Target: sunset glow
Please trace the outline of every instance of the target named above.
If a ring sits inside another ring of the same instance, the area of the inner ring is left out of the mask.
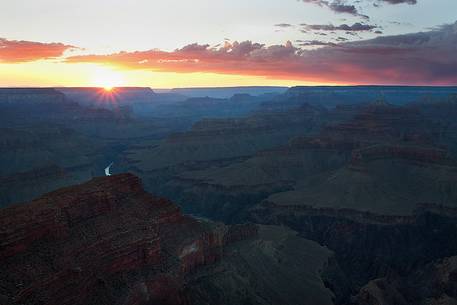
[[[1,8],[0,17],[3,21],[0,37],[0,86],[98,86],[108,90],[120,86],[144,86],[159,88],[212,86],[267,85],[397,84],[412,85],[422,84],[449,85],[457,83],[456,68],[453,40],[457,35],[456,11],[457,2],[453,0],[424,1],[396,0],[336,1],[342,5],[329,5],[330,1],[312,0],[290,1],[258,0],[248,2],[237,0],[210,4],[203,0],[188,4],[181,1],[164,2],[140,0],[135,3],[99,1],[95,3],[84,0],[74,7],[71,16],[65,13],[64,4],[56,5],[55,1],[42,0],[27,4],[27,11],[14,1]],[[47,11],[59,26],[26,12],[38,8]],[[28,22],[36,26],[26,30],[20,25]],[[215,11],[224,11],[224,16],[216,18]],[[123,20],[121,27],[118,20]]]
[[[0,305],[88,305],[95,304],[140,305],[259,304],[280,305],[457,305],[457,0],[11,0],[3,0],[0,6],[0,298]]]
[[[111,91],[115,87],[120,87],[125,85],[125,81],[123,76],[121,72],[110,70],[112,69],[101,67],[95,67],[92,75],[91,86],[98,87],[103,87],[107,91]]]

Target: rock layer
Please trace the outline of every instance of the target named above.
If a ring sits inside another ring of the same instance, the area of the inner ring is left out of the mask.
[[[130,174],[122,174],[109,177],[96,178],[85,184],[66,188],[50,193],[29,203],[11,207],[0,210],[0,257],[2,264],[0,275],[0,296],[11,304],[151,304],[158,301],[167,304],[185,304],[189,302],[183,292],[185,277],[199,266],[213,263],[223,255],[223,247],[228,243],[255,236],[257,232],[256,227],[250,225],[227,227],[223,225],[199,221],[182,214],[177,206],[165,199],[156,198],[144,191],[138,178]]]

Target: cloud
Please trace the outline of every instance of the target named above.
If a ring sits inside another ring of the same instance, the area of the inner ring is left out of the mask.
[[[280,24],[275,24],[275,27],[285,28],[292,27],[294,26],[292,24],[284,23],[278,23]]]
[[[327,0],[301,0],[306,3],[310,3],[318,5],[322,7],[326,7],[336,13],[345,13],[361,17],[368,19],[368,16],[360,14],[355,6],[356,5],[348,4],[342,0],[335,0],[331,1]]]
[[[413,5],[417,4],[417,0],[378,0],[381,2],[385,2],[389,4],[404,4],[402,3]]]
[[[348,38],[342,37],[340,36],[338,37],[334,40],[341,42],[345,42],[349,40]]]
[[[377,28],[378,27],[374,25],[364,24],[357,22],[352,25],[342,24],[337,26],[330,24],[323,25],[319,24],[311,24],[313,25],[305,24],[300,24],[306,29],[304,30],[326,31],[343,31],[352,32],[371,31]]]
[[[27,62],[39,60],[44,59],[50,59],[59,57],[63,55],[66,50],[76,49],[76,47],[70,45],[66,45],[61,43],[46,43],[27,41],[8,40],[4,38],[0,38],[0,62],[16,63],[19,62]]]
[[[369,16],[362,14],[357,8],[354,4],[360,4],[364,2],[363,0],[351,0],[353,1],[347,0],[300,0],[306,3],[309,3],[328,8],[329,9],[336,13],[344,13],[364,18],[365,19],[369,19]],[[388,4],[408,4],[413,5],[417,4],[417,0],[374,0],[373,4],[374,7],[381,7],[381,4],[385,3]],[[368,1],[372,2],[373,0],[364,0]]]
[[[457,84],[457,23],[426,32],[392,36],[378,37],[374,39],[340,43],[316,49],[306,50],[296,47],[289,42],[284,45],[276,45],[268,46],[250,41],[227,43],[220,47],[212,48],[207,45],[194,44],[169,52],[157,50],[130,52],[123,52],[107,55],[72,56],[67,58],[67,62],[90,62],[115,65],[130,69],[140,69],[184,73],[201,72],[225,74],[260,76],[275,79],[284,79],[330,83],[381,84]]]
[[[298,40],[296,41],[300,47],[304,47],[323,46],[336,46],[336,43],[331,42],[327,42],[318,40]]]
[[[383,3],[392,4],[392,5],[401,4],[406,4],[413,5],[417,4],[417,0],[375,0],[377,1],[373,3],[373,6],[378,8],[382,6]]]

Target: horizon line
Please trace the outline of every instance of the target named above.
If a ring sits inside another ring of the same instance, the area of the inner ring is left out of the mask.
[[[185,89],[225,89],[248,88],[292,88],[305,87],[312,88],[323,87],[327,88],[350,87],[404,87],[409,88],[419,87],[452,88],[457,87],[457,84],[453,85],[403,85],[389,84],[385,85],[381,84],[366,84],[362,85],[305,85],[283,86],[273,86],[275,85],[267,86],[263,85],[243,86],[211,86],[179,87],[171,87],[165,88],[145,86],[115,86],[111,88],[116,89],[141,88],[147,88],[153,90],[162,90]],[[0,86],[0,89],[58,89],[62,88],[75,89],[79,88],[82,89],[103,89],[103,86]]]

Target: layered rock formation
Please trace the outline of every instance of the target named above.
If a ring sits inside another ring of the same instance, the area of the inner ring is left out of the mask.
[[[350,288],[346,291],[334,283],[329,282],[328,286],[336,293],[340,304],[401,304],[440,304],[439,299],[447,300],[451,304],[457,300],[454,288],[455,281],[447,275],[454,273],[455,265],[449,263],[455,261],[454,255],[457,250],[456,238],[457,210],[431,204],[422,204],[412,216],[389,216],[347,209],[315,208],[300,206],[280,206],[266,202],[252,210],[251,216],[254,221],[267,224],[285,225],[298,231],[304,237],[318,242],[335,252],[335,257],[344,274],[343,278]]]
[[[206,96],[214,98],[228,98],[236,94],[248,94],[252,95],[275,94],[279,94],[285,92],[288,87],[267,86],[244,86],[242,87],[224,87],[194,88],[177,88],[171,89],[170,93],[181,94],[191,97],[204,97]]]
[[[62,94],[53,89],[49,88],[31,88],[27,89],[17,88],[2,88],[0,91],[0,102],[8,104],[19,104],[17,103],[25,104],[29,104],[49,102],[56,103],[62,103],[66,97]]]
[[[380,98],[384,98],[394,104],[399,105],[403,105],[421,100],[425,97],[429,97],[436,99],[446,97],[450,94],[457,93],[457,87],[418,87],[410,86],[406,87],[398,86],[322,86],[311,87],[298,86],[291,88],[284,94],[275,100],[273,104],[293,104],[297,101],[316,103],[329,106],[353,104],[363,104],[372,102]]]
[[[136,163],[136,167],[142,172],[156,170],[187,163],[227,159],[253,155],[256,151],[287,143],[290,136],[310,133],[318,128],[322,123],[321,115],[324,110],[307,105],[293,111],[278,113],[262,113],[239,119],[207,119],[194,124],[190,131],[171,135],[158,146],[147,151],[135,150],[129,152],[128,159]]]
[[[82,182],[102,173],[105,166],[113,161],[117,161],[116,156],[131,141],[143,141],[149,137],[154,139],[170,132],[182,128],[174,122],[136,120],[129,117],[121,108],[114,111],[81,105],[71,100],[61,92],[54,89],[0,89],[0,152],[2,156],[0,163],[0,206],[22,201],[28,201],[42,194],[64,186]],[[125,96],[136,101],[139,93],[134,90]]]
[[[92,107],[83,107],[68,99],[63,93],[51,88],[25,89],[24,88],[10,89],[0,88],[0,117],[1,119],[0,126],[11,127],[14,125],[21,125],[35,123],[50,122],[50,121],[62,123],[70,121],[79,121],[108,120],[119,119],[122,115],[103,109]]]
[[[290,305],[303,304],[326,305],[334,304],[335,296],[325,285],[324,272],[338,268],[333,263],[333,253],[327,249],[318,245],[317,243],[302,239],[293,231],[284,227],[266,226],[259,226],[259,238],[246,240],[229,246],[225,249],[225,255],[216,268],[203,268],[195,273],[190,277],[188,293],[197,304],[273,304]],[[332,278],[336,278],[337,272],[332,272]]]
[[[391,215],[410,215],[421,200],[449,206],[455,206],[457,195],[452,186],[457,179],[455,158],[445,145],[436,142],[435,132],[437,127],[434,121],[428,119],[417,109],[395,106],[380,101],[363,107],[350,108],[357,113],[348,121],[326,126],[317,134],[292,138],[287,144],[272,149],[261,151],[244,160],[235,160],[228,164],[217,164],[205,169],[191,169],[177,174],[173,180],[164,185],[170,188],[169,195],[181,202],[191,205],[191,211],[226,220],[232,220],[234,210],[238,212],[237,217],[246,216],[239,212],[253,205],[255,200],[266,199],[281,205],[298,205],[320,207],[345,208]],[[342,110],[328,111],[330,117]],[[212,206],[222,205],[223,209]],[[172,194],[182,194],[181,198]]]
[[[87,180],[102,170],[100,166],[104,164],[103,149],[104,145],[70,129],[50,124],[46,126],[40,126],[16,128],[0,128],[0,152],[2,156],[0,160],[0,195],[0,206],[4,206],[12,203],[30,200],[44,193],[58,188]]]
[[[436,126],[432,121],[427,119],[415,109],[404,108],[383,104],[371,105],[349,122],[326,128],[318,137],[304,141],[293,141],[308,152],[315,147],[334,151],[333,156],[337,156],[336,151],[343,151],[351,156],[339,167],[327,172],[323,171],[318,175],[306,177],[295,185],[295,190],[273,195],[267,200],[286,205],[305,205],[319,207],[348,208],[385,214],[411,214],[420,201],[433,202],[444,205],[454,206],[457,198],[452,186],[457,177],[455,158],[446,147],[435,141],[434,131]]]
[[[287,143],[292,136],[312,134],[318,130],[325,120],[326,110],[321,107],[305,105],[292,111],[278,112],[264,112],[255,114],[245,118],[231,119],[205,119],[195,124],[190,131],[171,135],[156,145],[144,146],[136,146],[126,151],[125,160],[125,168],[140,175],[145,182],[146,188],[151,191],[172,199],[183,205],[189,213],[209,215],[205,211],[212,210],[220,212],[216,219],[229,220],[223,216],[228,216],[239,219],[240,205],[244,205],[248,201],[253,204],[268,196],[271,191],[271,186],[260,185],[259,189],[251,190],[249,194],[232,189],[225,189],[197,178],[182,174],[189,170],[198,170],[215,167],[227,166],[244,160],[260,151]],[[249,176],[239,175],[231,176],[223,174],[220,178],[237,179],[242,176],[248,180]],[[277,191],[289,189],[288,182],[274,189]],[[216,205],[223,205],[228,208],[221,209]],[[194,196],[194,194],[206,195],[206,197]]]
[[[371,281],[361,289],[359,293],[352,299],[352,303],[357,305],[396,304],[400,305],[413,304],[450,305],[457,303],[457,256],[447,257],[419,267],[406,276],[391,275]]]
[[[184,215],[169,201],[146,194],[137,177],[128,174],[95,179],[88,183],[50,193],[32,202],[0,210],[0,304],[114,304],[118,305],[177,304],[418,304],[455,304],[456,204],[457,154],[456,98],[443,98],[454,88],[386,88],[388,98],[398,93],[396,104],[414,100],[424,94],[440,95],[444,101],[418,103],[408,106],[396,106],[380,100],[366,105],[347,105],[379,99],[380,88],[341,88],[296,88],[261,105],[261,110],[243,118],[226,118],[243,112],[261,100],[247,95],[237,95],[230,99],[197,98],[150,108],[152,114],[161,107],[162,114],[174,118],[123,118],[106,109],[94,110],[70,101],[54,90],[9,92],[24,97],[4,98],[0,114],[8,128],[0,129],[0,150],[2,157],[0,179],[0,201],[9,203],[28,200],[44,192],[89,179],[115,159],[114,172],[130,170],[141,175],[147,189],[177,201],[186,212],[230,223],[253,221],[260,225],[225,225]],[[214,117],[197,121],[189,131],[170,134],[204,115]],[[132,95],[129,103],[149,105],[140,92]],[[343,104],[333,109],[319,104],[328,101]]]
[[[56,191],[27,204],[4,209],[0,211],[1,239],[0,256],[2,260],[1,285],[1,294],[14,304],[112,304],[121,300],[121,304],[138,304],[159,301],[186,304],[184,295],[180,294],[185,275],[200,265],[208,264],[217,260],[222,254],[223,244],[248,237],[255,237],[257,230],[250,228],[228,228],[221,225],[204,224],[181,214],[177,206],[164,199],[155,198],[143,191],[139,179],[128,174],[95,179],[85,184]]]
[[[116,107],[131,106],[136,103],[152,103],[156,95],[152,89],[140,87],[118,87],[108,93],[104,88],[88,87],[70,87],[68,88],[57,88],[56,90],[63,93],[68,98],[82,105],[93,107],[111,109],[116,109]]]
[[[109,177],[96,178],[84,184],[61,189],[43,196],[29,203],[10,207],[0,210],[0,300],[6,304],[95,304],[140,304],[223,304],[238,304],[249,299],[255,304],[266,302],[280,304],[292,304],[301,296],[317,304],[332,304],[332,292],[325,288],[321,273],[326,267],[332,253],[312,242],[301,239],[292,231],[274,227],[260,227],[250,224],[230,226],[196,219],[183,215],[177,206],[165,199],[155,197],[145,192],[138,177],[129,174],[122,174]],[[248,289],[236,280],[243,279],[261,285],[258,289]],[[283,286],[282,279],[298,280],[294,286]],[[263,264],[275,265],[275,273],[263,269]],[[268,289],[269,295],[263,294],[273,283],[282,284],[276,288]],[[309,251],[308,257],[300,258],[300,251]],[[263,256],[263,263],[256,260],[257,254]],[[259,272],[263,270],[269,274],[266,279]],[[298,264],[288,264],[297,258]],[[275,277],[276,272],[282,273],[282,277]],[[295,244],[299,245],[301,250],[297,251]],[[249,258],[246,265],[243,258]]]

